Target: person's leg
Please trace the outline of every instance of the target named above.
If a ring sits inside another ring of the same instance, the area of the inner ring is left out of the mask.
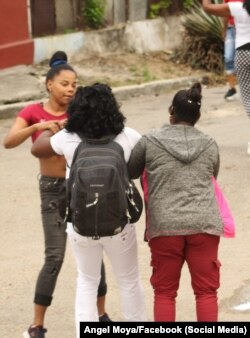
[[[225,96],[225,99],[230,100],[233,98],[236,93],[236,88],[237,81],[235,73],[234,65],[235,51],[235,29],[234,27],[230,27],[227,29],[224,47],[224,57],[225,71],[227,78],[228,83],[229,85],[229,89]]]
[[[238,50],[236,51],[235,60],[235,68],[239,84],[240,91],[243,104],[245,111],[250,119],[250,98],[249,94],[250,90],[250,50]]]
[[[51,179],[52,178],[41,177],[40,182],[41,209],[45,243],[45,262],[39,274],[36,285],[34,301],[35,305],[34,310],[34,315],[33,326],[44,326],[44,319],[47,308],[52,303],[52,297],[56,284],[57,278],[63,262],[66,244],[66,227],[59,215],[58,210],[58,193],[63,180]]]
[[[151,251],[151,257],[152,275],[150,281],[154,291],[154,320],[158,322],[170,322],[175,321],[176,309],[175,307],[176,303],[177,289],[178,291],[182,267],[184,262],[184,252],[185,240],[184,236],[165,236],[163,237],[157,237],[150,240],[149,244]]]
[[[197,321],[208,322],[216,322],[218,319],[218,313],[217,290],[220,284],[220,263],[218,259],[218,249],[220,237],[207,234],[199,234],[187,236],[186,257],[191,276],[192,285],[196,299],[196,303]]]
[[[241,96],[242,102],[246,113],[249,118],[250,118],[250,98],[249,94],[250,90],[250,50],[236,50],[235,61],[235,68],[238,80]],[[250,142],[249,140],[247,147],[247,152],[250,156]]]
[[[105,313],[105,296],[98,296],[97,299],[97,303],[98,313],[99,317],[103,316]]]
[[[101,238],[104,249],[111,263],[121,294],[122,310],[125,321],[145,321],[146,319],[145,297],[143,288],[140,280],[138,262],[136,233],[134,225],[127,225],[121,233],[112,237],[105,237]]]
[[[86,322],[99,321],[97,306],[97,292],[100,281],[101,275],[102,253],[102,246],[99,240],[95,240],[80,235],[75,232],[71,224],[68,224],[67,230],[69,242],[71,246],[76,262],[78,274],[77,279],[77,283],[75,307],[75,312],[77,336],[79,338],[80,334],[79,328],[80,322]]]
[[[66,226],[62,221],[58,213],[58,193],[60,192],[63,181],[62,179],[58,180],[53,178],[41,177],[40,182],[41,209],[45,240],[45,255],[46,253],[45,263],[38,277],[36,286],[35,299],[33,326],[44,326],[44,320],[47,308],[51,303],[53,294],[60,269],[63,262],[66,246],[66,241],[67,235],[65,230]],[[101,277],[100,284],[98,290],[97,304],[99,316],[105,314],[105,296],[107,291],[107,287],[105,273],[105,269],[102,262]],[[53,270],[53,261],[55,258],[58,262],[55,266],[54,273],[48,275],[48,270]]]
[[[106,312],[105,306],[107,289],[106,276],[104,263],[102,261],[101,272],[101,277],[98,289],[97,298],[97,307],[98,309],[99,321],[104,322],[110,322],[111,320]]]

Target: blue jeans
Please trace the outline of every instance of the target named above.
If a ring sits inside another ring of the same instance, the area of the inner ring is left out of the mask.
[[[42,219],[45,243],[45,262],[39,274],[36,285],[34,302],[39,305],[48,306],[51,304],[52,298],[56,283],[63,261],[65,253],[67,236],[66,231],[66,225],[60,217],[58,207],[58,202],[59,196],[64,180],[65,179],[42,176],[39,181],[41,204]],[[104,265],[102,265],[101,276],[101,280],[98,291],[98,296],[103,296],[106,294],[107,288],[105,277]]]
[[[228,27],[227,29],[224,46],[224,56],[225,70],[226,74],[234,74],[234,68],[235,48],[235,27]]]

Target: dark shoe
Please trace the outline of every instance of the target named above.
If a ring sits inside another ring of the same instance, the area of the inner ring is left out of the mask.
[[[224,100],[231,101],[235,99],[235,94],[237,93],[235,88],[230,88],[227,93],[226,93],[224,97],[226,99]]]
[[[105,313],[101,316],[99,316],[99,322],[112,322],[112,321],[109,317],[107,313]]]
[[[47,329],[46,329],[41,326],[38,326],[34,327],[29,327],[29,329],[23,333],[23,337],[26,338],[45,338],[45,334],[47,331]]]

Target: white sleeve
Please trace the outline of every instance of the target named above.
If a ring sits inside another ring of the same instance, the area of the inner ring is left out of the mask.
[[[141,137],[141,135],[135,130],[131,128],[125,127],[123,131],[115,138],[115,141],[120,144],[123,148],[124,151],[125,161],[128,162],[131,152],[135,145],[139,140]]]
[[[66,138],[65,135],[65,130],[61,130],[50,138],[51,147],[52,147],[55,152],[59,155],[64,155],[64,147]]]
[[[136,144],[140,139],[142,137],[141,134],[134,129],[127,127],[125,128],[125,132],[128,138],[130,144],[131,150],[133,149]]]
[[[239,11],[239,7],[242,7],[242,3],[240,2],[241,3],[236,2],[234,3],[230,2],[226,3],[228,4],[230,10],[231,16],[235,16]]]

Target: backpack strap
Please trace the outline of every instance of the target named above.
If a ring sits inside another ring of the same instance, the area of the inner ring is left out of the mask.
[[[81,140],[77,146],[74,152],[72,160],[71,165],[75,162],[75,159],[77,155],[78,151],[78,149],[81,143],[86,143],[86,138],[79,132],[75,133],[78,135]],[[67,168],[69,168],[70,170],[71,167],[66,160],[66,164]]]

